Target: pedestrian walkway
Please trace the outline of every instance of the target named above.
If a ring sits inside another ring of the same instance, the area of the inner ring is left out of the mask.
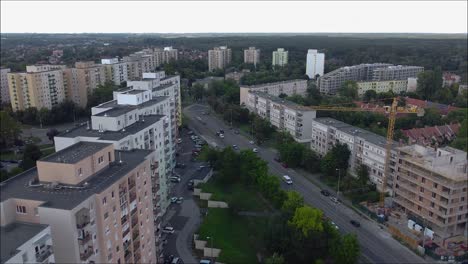
[[[200,224],[200,220],[201,221],[199,208],[193,199],[187,199],[182,205],[179,215],[182,216],[188,217],[188,220],[182,229],[179,233],[176,240],[176,246],[179,257],[183,260],[184,263],[197,263],[197,261],[192,254],[193,249],[192,244],[193,235]]]

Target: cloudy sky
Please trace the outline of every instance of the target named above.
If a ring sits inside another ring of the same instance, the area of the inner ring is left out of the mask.
[[[70,33],[93,32],[115,33],[120,32],[143,33],[245,32],[380,32],[384,33],[395,32],[426,33],[467,33],[467,1],[420,1],[408,2],[404,1],[382,2],[358,1],[306,2],[301,1],[295,2],[270,2],[264,1],[252,2],[242,1],[238,2],[186,1],[159,2],[93,1],[70,2],[44,1],[22,1],[18,2],[1,0],[1,32]]]

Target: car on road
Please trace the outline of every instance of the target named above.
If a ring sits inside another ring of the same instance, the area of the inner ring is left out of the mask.
[[[194,133],[194,132],[190,130],[186,133],[189,135],[193,135]]]
[[[221,138],[224,138],[225,137],[224,134],[219,134],[220,139]]]
[[[193,179],[189,181],[187,185],[188,185],[188,190],[194,190],[194,180]]]
[[[250,140],[249,142],[250,144],[254,144],[254,141]]]
[[[173,197],[170,199],[171,203],[176,203],[178,201],[178,197]]]
[[[183,202],[184,198],[182,197],[178,197],[176,201],[177,204],[181,204]]]
[[[225,133],[223,129],[221,129],[219,130],[220,134],[224,134]]]
[[[172,264],[183,264],[182,260],[179,258],[177,257],[173,259],[171,263]]]
[[[176,163],[176,166],[174,167],[179,168],[184,168],[187,166],[183,163]]]
[[[283,162],[281,164],[284,168],[288,168],[288,167],[287,163]]]
[[[340,203],[338,198],[332,196],[331,198],[330,196],[330,200],[336,204],[339,204]]]
[[[251,150],[255,153],[258,153],[258,149],[257,148],[253,148],[253,150]]]
[[[177,177],[173,176],[169,178],[171,182],[179,183],[181,181],[180,177]]]
[[[212,264],[211,260],[202,259],[201,261],[200,259],[200,264]]]
[[[240,134],[239,130],[235,130],[234,133],[235,134]]]
[[[322,191],[321,189],[321,194],[325,196],[330,196],[330,192],[327,190],[323,189]]]
[[[232,148],[236,150],[238,150],[239,149],[237,145],[233,144],[235,145],[232,145]]]
[[[353,226],[358,227],[360,227],[360,222],[359,222],[355,220],[350,220],[350,222]]]
[[[339,230],[339,227],[335,224],[337,223],[335,223],[332,221],[330,222],[333,227],[337,230]]]
[[[288,175],[284,175],[283,177],[283,181],[284,181],[289,185],[293,184],[292,180]]]
[[[162,231],[164,233],[173,234],[175,232],[174,228],[170,226],[167,226],[163,228]]]
[[[178,138],[177,141],[178,144],[182,143],[182,139],[180,138]]]
[[[281,162],[281,160],[279,156],[276,156],[274,159],[274,161],[279,162]]]

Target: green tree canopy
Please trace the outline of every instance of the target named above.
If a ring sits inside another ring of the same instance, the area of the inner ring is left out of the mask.
[[[308,206],[304,206],[296,209],[296,210],[292,219],[289,223],[297,229],[301,231],[304,237],[308,237],[312,232],[320,232],[324,230],[323,223],[323,213],[321,210]]]
[[[11,146],[21,133],[21,129],[19,123],[14,119],[5,111],[0,111],[0,129],[1,141],[0,145],[4,147]]]
[[[332,257],[335,261],[335,263],[352,264],[357,264],[360,253],[360,249],[359,244],[357,238],[355,234],[346,234],[341,238],[339,242],[333,244],[332,249]]]
[[[304,206],[304,200],[303,198],[298,192],[294,191],[286,191],[287,197],[282,206],[282,211],[286,213],[288,216],[292,216],[295,213],[296,209]]]
[[[20,167],[24,170],[26,170],[36,166],[36,161],[41,158],[42,154],[42,153],[38,146],[34,144],[27,144],[25,148],[23,155],[23,159],[20,165]]]

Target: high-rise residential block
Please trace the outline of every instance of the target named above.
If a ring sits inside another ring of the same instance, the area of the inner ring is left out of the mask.
[[[67,80],[70,85],[70,90],[76,91],[76,97],[79,98],[78,101],[74,101],[82,107],[86,107],[88,98],[89,95],[93,93],[96,88],[100,85],[104,85],[107,81],[106,76],[106,71],[104,65],[94,63],[93,61],[84,61],[80,62],[75,62],[75,68],[71,68],[71,76],[77,79]],[[77,85],[76,87],[72,87],[72,85]]]
[[[290,134],[297,142],[304,143],[310,142],[311,138],[311,127],[312,121],[316,116],[316,111],[307,109],[297,104],[290,101],[284,100],[276,96],[268,94],[264,92],[254,91],[249,91],[246,106],[250,111],[258,115],[264,119],[270,122],[270,124],[277,128]]]
[[[307,54],[306,65],[306,73],[310,79],[315,79],[317,75],[322,76],[323,76],[324,72],[325,54],[323,53],[318,53],[317,50],[313,49],[309,49]]]
[[[116,151],[112,143],[80,142],[37,161],[37,166],[3,182],[0,188],[1,227],[6,227],[15,221],[46,225],[50,227],[55,263],[155,263],[159,252],[156,248],[159,230],[155,226],[155,216],[158,212],[154,202],[159,200],[156,194],[159,187],[157,173],[158,163],[153,150]]]
[[[38,109],[45,108],[50,109],[54,106],[64,101],[66,97],[64,82],[64,78],[62,70],[66,66],[58,65],[34,65],[32,66],[27,66],[27,71],[20,73],[7,73],[9,91],[10,93],[10,100],[13,111],[25,110],[30,107],[34,107]]]
[[[156,70],[156,62],[155,57],[152,49],[142,50],[142,51],[131,54],[128,56],[123,57],[123,62],[127,63],[127,76],[129,80],[141,78],[144,72],[150,72]]]
[[[220,46],[208,51],[208,63],[209,71],[212,71],[218,69],[225,69],[225,68],[231,61],[232,53],[231,49],[230,49],[225,46]]]
[[[346,81],[375,81],[406,80],[417,77],[418,74],[424,70],[424,67],[414,66],[404,66],[400,65],[396,66],[390,64],[378,63],[372,64],[363,64],[346,67],[343,67],[328,73],[322,76],[318,79],[318,86],[321,93],[330,94],[336,94],[338,91]]]
[[[273,51],[272,56],[272,65],[275,66],[283,66],[287,64],[288,62],[288,51],[285,51],[284,48],[278,48],[277,51]]]
[[[8,103],[9,105],[10,101],[10,93],[8,83],[8,78],[7,74],[11,71],[10,70],[9,68],[0,68],[0,94],[1,98],[0,102],[3,104]]]
[[[113,58],[111,59],[103,59],[102,58],[101,63],[105,70],[106,78],[107,81],[111,81],[112,82],[116,85],[120,85],[124,82],[128,81],[128,74],[127,63],[118,61],[118,58]]]
[[[260,49],[256,49],[255,47],[249,47],[249,49],[244,50],[244,63],[248,64],[252,64],[257,65],[260,61],[260,53],[261,53]]]
[[[154,50],[154,54],[156,58],[156,66],[159,66],[165,63],[169,63],[171,61],[177,61],[178,59],[178,50],[170,46],[171,47],[165,47],[162,49],[156,49]]]
[[[264,92],[271,95],[278,96],[282,94],[285,94],[289,96],[296,94],[304,96],[306,95],[307,87],[307,80],[295,79],[296,80],[291,80],[278,82],[261,84],[257,85],[247,86],[240,86],[240,104],[244,105],[247,103],[249,91],[257,91]]]
[[[397,148],[396,177],[394,183],[394,203],[405,211],[409,219],[427,227],[429,231],[424,231],[441,240],[459,235],[466,235],[468,215],[467,198],[468,200],[467,156],[467,152],[448,147],[435,149],[418,145]]]

